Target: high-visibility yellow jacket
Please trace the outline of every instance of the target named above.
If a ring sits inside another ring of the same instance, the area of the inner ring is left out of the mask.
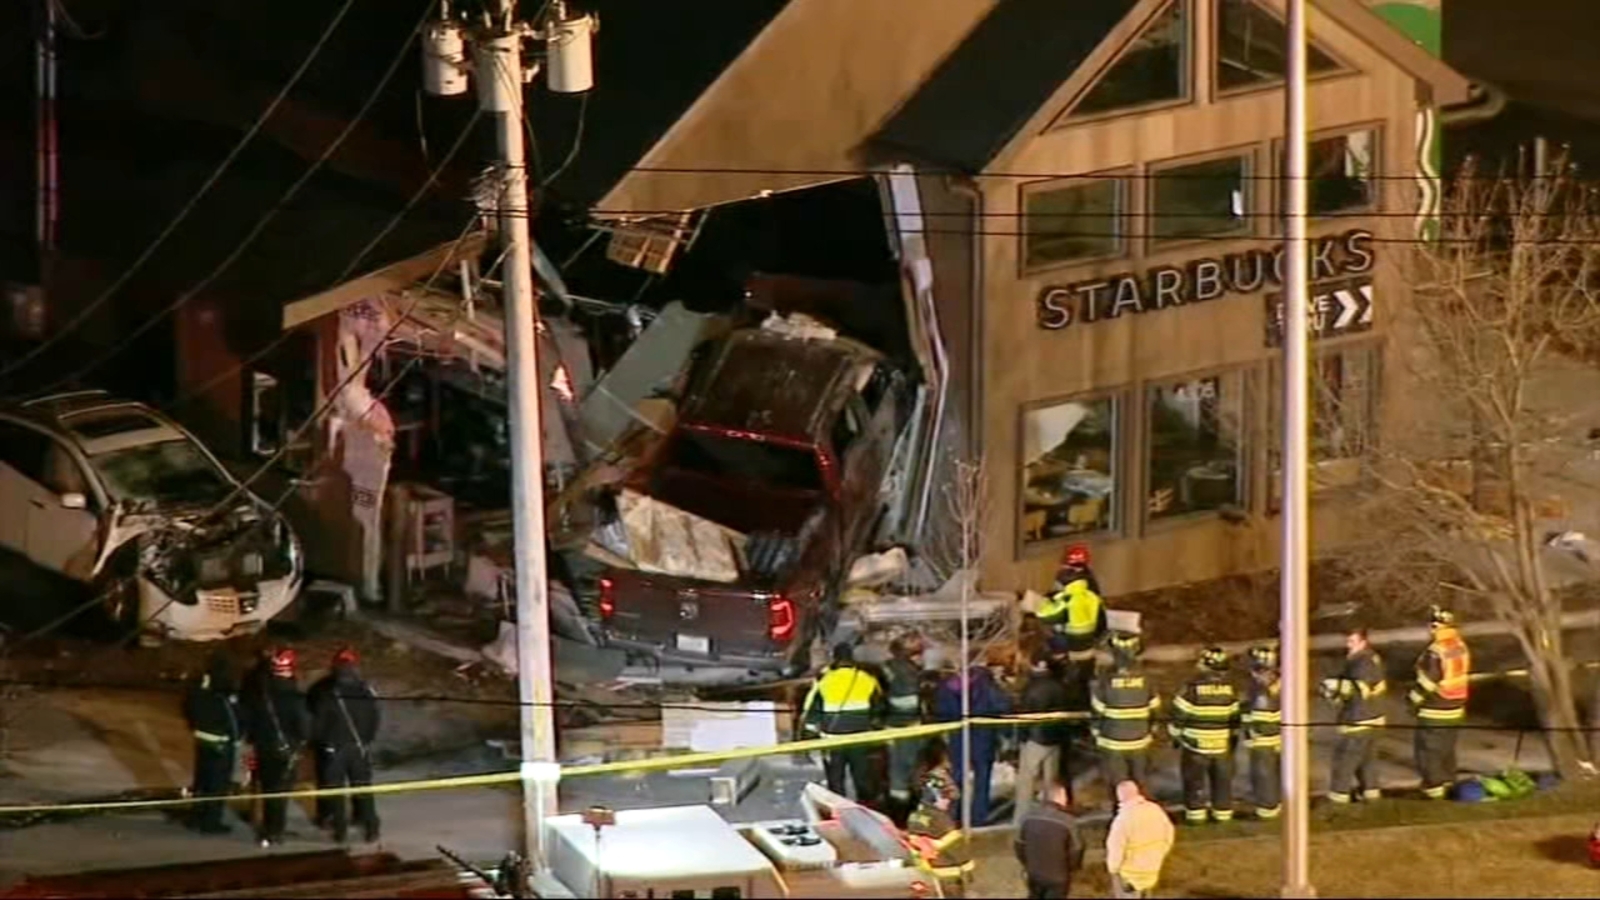
[[[825,734],[851,734],[873,729],[882,721],[885,710],[884,694],[877,678],[869,672],[848,663],[829,668],[814,684],[805,701],[802,717],[807,729]]]
[[[1036,613],[1039,620],[1063,634],[1067,640],[1069,653],[1080,653],[1091,651],[1106,631],[1107,622],[1103,599],[1092,587],[1087,577],[1074,579],[1046,598]]]
[[[1417,660],[1415,685],[1408,698],[1415,708],[1418,718],[1426,722],[1458,722],[1463,719],[1468,698],[1471,661],[1467,645],[1455,628],[1440,628],[1435,631],[1433,640]]]

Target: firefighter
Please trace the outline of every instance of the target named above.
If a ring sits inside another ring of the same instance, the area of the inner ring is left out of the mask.
[[[1250,649],[1251,682],[1246,697],[1242,721],[1249,757],[1250,780],[1256,817],[1264,820],[1277,818],[1281,811],[1281,756],[1282,750],[1281,727],[1281,688],[1278,648],[1271,645],[1260,645]]]
[[[1377,800],[1382,796],[1376,780],[1375,754],[1377,730],[1387,723],[1379,704],[1387,689],[1382,659],[1370,645],[1366,628],[1353,628],[1346,633],[1347,656],[1339,675],[1322,681],[1320,687],[1323,696],[1338,706],[1339,738],[1334,750],[1329,797],[1333,803],[1350,803],[1358,787],[1363,800]]]
[[[311,688],[307,698],[311,721],[310,737],[317,756],[318,788],[363,787],[372,784],[372,763],[370,749],[380,723],[380,713],[376,692],[359,676],[359,657],[353,648],[345,646],[333,656],[330,673]],[[373,794],[358,794],[346,797],[328,797],[326,826],[330,829],[336,842],[343,843],[347,840],[348,808],[353,807],[355,820],[362,826],[366,842],[375,842],[379,836],[379,823]]]
[[[1198,663],[1200,672],[1186,684],[1174,698],[1173,722],[1168,726],[1181,751],[1180,771],[1183,787],[1186,823],[1204,824],[1209,817],[1219,823],[1233,819],[1232,784],[1234,773],[1234,742],[1240,716],[1240,704],[1237,691],[1228,674],[1229,657],[1222,648],[1212,647],[1202,651]]]
[[[833,648],[831,665],[815,683],[802,706],[802,721],[804,729],[823,737],[861,733],[879,728],[885,719],[887,702],[882,688],[876,676],[855,664],[853,649],[848,643],[840,643]],[[824,751],[824,763],[828,789],[846,797],[845,784],[847,771],[855,789],[854,799],[864,804],[877,802],[876,774],[873,770],[872,749],[864,744]]]
[[[1097,583],[1089,568],[1089,552],[1087,546],[1076,544],[1066,548],[1056,579],[1056,588],[1035,613],[1041,623],[1064,636],[1068,645],[1068,659],[1075,663],[1092,662],[1097,647],[1107,631],[1107,616]]]
[[[920,724],[922,720],[922,680],[924,672],[924,645],[920,635],[913,633],[896,639],[890,643],[891,657],[884,667],[887,684],[887,725],[892,728]],[[912,779],[920,751],[920,741],[913,739],[893,741],[889,747],[889,795],[905,812],[909,812],[913,802]]]
[[[976,865],[968,853],[963,831],[956,821],[953,809],[959,797],[959,788],[948,768],[933,767],[920,779],[918,805],[908,818],[906,833],[907,841],[916,853],[922,867],[948,890],[958,887],[963,876],[973,871]]]
[[[1091,690],[1091,708],[1095,717],[1093,731],[1104,777],[1109,788],[1129,779],[1142,787],[1146,782],[1148,753],[1152,740],[1152,717],[1160,705],[1160,699],[1151,688],[1139,662],[1143,641],[1136,633],[1114,632],[1109,637],[1112,665],[1094,679]]]
[[[260,787],[263,793],[287,792],[292,788],[299,754],[309,734],[310,722],[305,700],[296,682],[296,652],[291,648],[279,648],[272,652],[268,677],[259,681],[251,694],[242,698],[249,738],[255,750]],[[259,833],[260,845],[265,848],[281,842],[285,832],[288,800],[284,798],[262,799],[262,814]]]
[[[233,677],[227,658],[219,653],[212,655],[207,673],[189,691],[185,704],[185,718],[193,734],[195,755],[192,793],[197,798],[209,798],[198,804],[192,826],[204,834],[225,834],[232,830],[224,820],[225,798],[231,786],[238,745],[242,734]]]
[[[1418,719],[1415,734],[1415,756],[1424,795],[1430,799],[1443,799],[1455,780],[1458,727],[1464,719],[1469,690],[1470,654],[1456,627],[1454,612],[1435,606],[1430,611],[1431,641],[1416,662],[1415,685],[1407,697]]]

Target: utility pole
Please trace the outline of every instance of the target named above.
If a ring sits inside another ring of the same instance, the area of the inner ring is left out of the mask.
[[[1288,0],[1286,28],[1286,80],[1284,184],[1285,254],[1284,414],[1281,585],[1283,781],[1285,807],[1283,841],[1283,897],[1303,898],[1316,896],[1309,878],[1309,710],[1310,688],[1309,643],[1309,455],[1308,352],[1309,284],[1307,232],[1308,182],[1306,0]]]
[[[592,87],[593,79],[589,40],[596,23],[589,16],[569,16],[563,2],[550,2],[548,18],[534,26],[516,20],[516,0],[489,0],[484,18],[471,32],[480,105],[495,121],[500,172],[499,229],[505,253],[502,273],[504,322],[507,362],[520,715],[525,857],[537,873],[548,869],[544,843],[544,820],[557,812],[560,767],[557,761],[547,574],[541,381],[538,360],[538,299],[532,270],[531,213],[524,140],[524,87],[538,72],[538,64],[524,68],[521,47],[525,38],[546,40],[550,88],[559,93],[580,93]],[[442,19],[428,29],[424,50],[425,81],[431,92],[446,96],[466,92],[465,30],[442,3]]]

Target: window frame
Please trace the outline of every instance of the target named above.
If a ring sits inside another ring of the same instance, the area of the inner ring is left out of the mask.
[[[1127,404],[1134,395],[1137,385],[1129,384],[1109,388],[1058,395],[1019,404],[1016,416],[1016,453],[1013,474],[1015,494],[1011,516],[1014,544],[1014,558],[1019,561],[1054,550],[1069,543],[1093,540],[1119,540],[1131,536],[1131,531],[1125,509],[1129,472],[1127,463],[1128,433]],[[1024,459],[1027,418],[1031,413],[1071,403],[1096,403],[1103,401],[1111,402],[1110,453],[1112,486],[1107,505],[1110,511],[1110,527],[1029,541],[1024,525],[1027,463]]]
[[[1119,48],[1107,63],[1094,73],[1085,86],[1074,95],[1053,124],[1052,128],[1070,127],[1101,122],[1121,117],[1145,114],[1197,104],[1202,93],[1197,90],[1198,73],[1196,47],[1201,36],[1196,9],[1201,6],[1201,0],[1173,0],[1172,4],[1162,6],[1141,24],[1127,44]],[[1152,23],[1172,6],[1182,7],[1184,16],[1184,51],[1179,65],[1184,87],[1179,98],[1158,100],[1138,105],[1083,114],[1077,113],[1077,107],[1099,84],[1124,57],[1126,50],[1141,37]]]
[[[1212,16],[1207,29],[1211,39],[1210,54],[1211,70],[1202,74],[1207,79],[1209,100],[1214,103],[1265,91],[1283,89],[1287,79],[1280,77],[1248,85],[1223,88],[1218,73],[1220,66],[1220,47],[1222,0],[1209,0]],[[1309,84],[1362,74],[1361,70],[1353,65],[1340,53],[1319,42],[1308,22],[1307,35],[1308,56],[1312,46],[1335,62],[1337,68],[1319,73],[1309,71],[1309,57],[1307,79]],[[1276,11],[1254,0],[1243,0],[1271,16],[1286,28],[1288,24]]]
[[[1359,490],[1371,483],[1372,473],[1369,466],[1361,464],[1378,446],[1381,436],[1386,340],[1364,333],[1326,342],[1312,342],[1310,363],[1315,365],[1323,354],[1366,354],[1369,384],[1365,400],[1367,427],[1366,445],[1362,453],[1352,457],[1336,457],[1320,460],[1315,458],[1316,441],[1315,422],[1308,448],[1311,455],[1308,477],[1308,494],[1313,497],[1326,497]],[[1272,436],[1282,428],[1281,401],[1275,403],[1273,397],[1281,393],[1280,374],[1283,353],[1278,349],[1267,358],[1264,376],[1267,393],[1263,403],[1264,433],[1262,464],[1266,480],[1263,498],[1263,512],[1270,517],[1280,515],[1282,510],[1281,484],[1282,480],[1281,461]],[[1320,482],[1316,474],[1334,464],[1347,464],[1356,462],[1355,472],[1341,480]],[[1317,402],[1313,393],[1310,398],[1314,413]]]
[[[1138,166],[1126,166],[1080,176],[1023,182],[1017,189],[1018,218],[1021,226],[1018,230],[1017,257],[1019,277],[1024,277],[1099,262],[1127,259],[1132,255],[1134,243],[1129,227],[1134,198],[1133,183],[1138,175]],[[1032,218],[1028,211],[1028,201],[1031,196],[1100,183],[1113,179],[1116,184],[1116,208],[1111,217],[1115,233],[1115,248],[1109,253],[1089,255],[1063,260],[1030,264],[1028,246],[1032,233]]]
[[[1256,427],[1257,363],[1253,362],[1214,366],[1169,376],[1145,380],[1139,384],[1140,409],[1143,418],[1140,423],[1139,476],[1138,518],[1146,535],[1219,519],[1223,514],[1222,508],[1156,516],[1150,512],[1149,504],[1153,483],[1151,468],[1153,463],[1155,430],[1152,426],[1153,391],[1161,388],[1215,377],[1223,381],[1223,388],[1231,378],[1240,392],[1235,452],[1238,469],[1234,506],[1244,515],[1253,510],[1255,458],[1252,443]]]
[[[1259,191],[1256,186],[1260,170],[1260,142],[1253,142],[1227,148],[1152,162],[1144,167],[1141,209],[1144,225],[1141,242],[1145,259],[1177,250],[1229,238],[1251,237],[1260,233],[1258,223],[1262,216],[1259,207]],[[1166,172],[1234,158],[1245,160],[1244,171],[1242,178],[1244,221],[1239,228],[1196,235],[1161,237],[1156,234],[1156,222],[1160,218],[1155,208],[1161,174]]]
[[[0,418],[0,434],[8,429],[28,436],[39,443],[40,457],[35,463],[37,471],[26,471],[18,467],[8,458],[0,455],[0,464],[4,464],[22,477],[35,484],[48,489],[46,482],[48,454],[59,441],[47,431],[19,421]]]
[[[1308,184],[1308,218],[1312,221],[1328,221],[1343,218],[1358,218],[1363,214],[1381,213],[1385,206],[1382,194],[1384,184],[1379,175],[1385,162],[1384,145],[1386,138],[1383,120],[1369,120],[1361,122],[1313,131],[1308,135],[1307,150],[1309,163],[1311,146],[1319,142],[1366,132],[1372,135],[1372,171],[1370,197],[1366,203],[1319,213],[1311,210],[1311,192]],[[1284,200],[1282,180],[1286,166],[1286,144],[1281,138],[1270,141],[1269,151],[1272,155],[1272,214],[1268,217],[1274,224],[1275,233],[1280,232]]]

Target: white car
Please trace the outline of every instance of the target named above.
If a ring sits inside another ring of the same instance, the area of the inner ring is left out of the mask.
[[[145,404],[116,400],[101,390],[50,395],[0,409],[0,545],[42,567],[90,585],[101,596],[105,614],[118,626],[138,627],[143,639],[219,640],[257,630],[292,603],[303,580],[303,549],[284,518],[257,496],[243,487],[191,433]]]

